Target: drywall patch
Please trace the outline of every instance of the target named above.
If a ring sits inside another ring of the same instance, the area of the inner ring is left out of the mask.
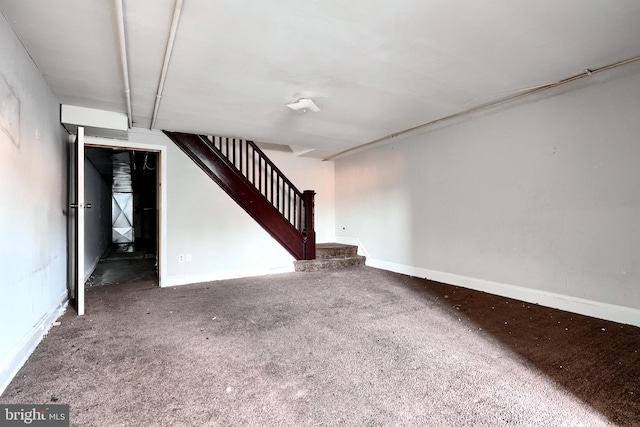
[[[6,134],[14,145],[19,146],[20,144],[20,101],[2,73],[0,73],[0,131]]]

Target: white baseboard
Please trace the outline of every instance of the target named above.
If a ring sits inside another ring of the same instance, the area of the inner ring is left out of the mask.
[[[350,237],[335,237],[338,243],[358,245],[358,253],[367,257],[366,265],[372,267],[452,285],[480,291],[544,306],[602,319],[640,327],[640,310],[628,307],[611,304],[545,291],[454,274],[401,264],[377,260],[370,257],[359,239]]]
[[[0,395],[3,393],[17,373],[26,362],[37,346],[47,334],[56,320],[65,312],[68,304],[68,294],[66,288],[64,293],[60,296],[58,304],[50,311],[43,316],[31,330],[20,346],[14,352],[11,356],[1,362],[2,369],[0,372]]]
[[[545,291],[480,279],[449,273],[376,260],[367,260],[367,265],[377,268],[448,284],[498,295],[548,307],[611,321],[640,327],[640,310],[628,307],[611,304]]]
[[[207,282],[220,280],[224,280],[248,277],[294,272],[294,266],[293,261],[288,265],[273,267],[265,267],[261,268],[237,270],[218,272],[210,274],[200,275],[190,275],[170,276],[163,280],[161,287],[167,287],[184,285]]]

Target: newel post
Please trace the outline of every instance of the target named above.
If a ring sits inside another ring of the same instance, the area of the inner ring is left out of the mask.
[[[305,221],[304,228],[305,232],[304,241],[304,259],[309,260],[315,259],[316,248],[314,222],[314,197],[316,193],[312,190],[307,190],[303,192],[303,196],[305,211]]]

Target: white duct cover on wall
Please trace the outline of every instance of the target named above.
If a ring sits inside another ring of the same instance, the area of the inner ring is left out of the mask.
[[[112,237],[113,243],[130,243],[134,241],[133,226],[133,193],[114,193],[112,197]]]
[[[131,172],[131,158],[129,152],[125,151],[113,154],[112,161],[113,172],[112,195],[112,239],[113,243],[130,243],[134,241],[133,204],[133,194]]]

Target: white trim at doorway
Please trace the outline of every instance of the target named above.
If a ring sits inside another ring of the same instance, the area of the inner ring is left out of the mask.
[[[85,144],[87,146],[144,151],[155,152],[159,153],[159,160],[158,165],[160,172],[158,177],[159,197],[158,205],[160,210],[159,215],[159,227],[158,244],[159,252],[158,256],[159,270],[159,286],[163,288],[163,281],[167,276],[167,247],[166,243],[167,229],[167,184],[167,147],[159,145],[142,143],[94,137],[85,137]]]

